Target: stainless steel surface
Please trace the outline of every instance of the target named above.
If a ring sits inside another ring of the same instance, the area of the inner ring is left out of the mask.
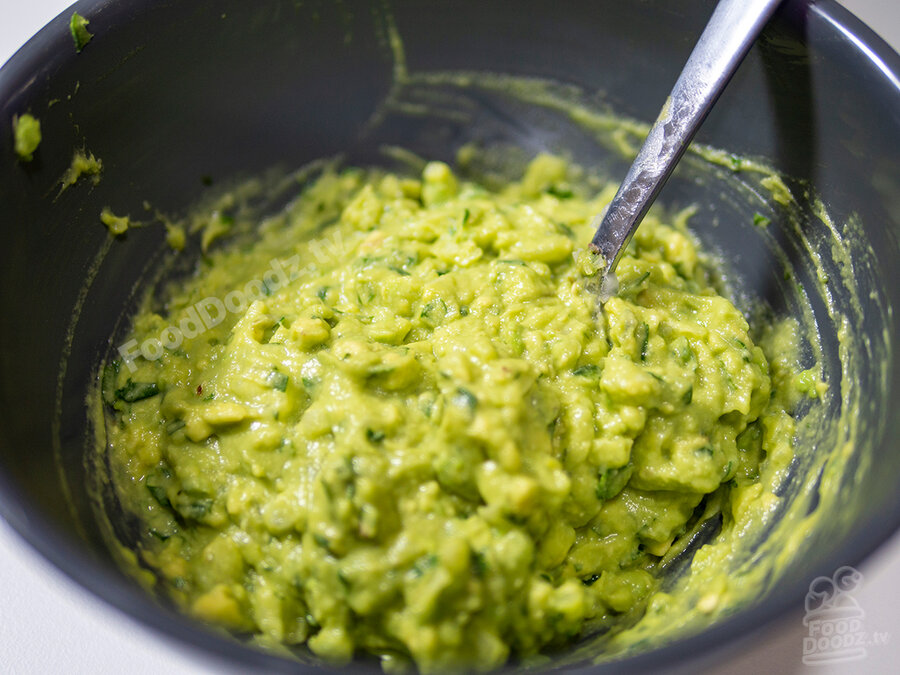
[[[700,126],[769,18],[781,0],[720,0],[659,115],[606,213],[596,217],[597,230],[589,246],[590,251],[603,257],[603,281],[600,290],[602,301],[615,293],[615,268],[624,249]]]

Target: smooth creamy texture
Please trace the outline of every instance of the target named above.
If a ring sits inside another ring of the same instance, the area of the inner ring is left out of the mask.
[[[422,671],[494,666],[564,644],[582,633],[617,632],[670,600],[659,589],[659,562],[669,563],[710,514],[723,512],[728,526],[773,512],[771,492],[793,457],[791,409],[799,387],[815,386],[815,375],[795,375],[796,328],[790,323],[754,332],[731,302],[715,291],[712,272],[686,229],[647,218],[618,267],[620,292],[598,312],[574,258],[591,237],[590,219],[611,199],[612,189],[584,200],[564,161],[540,155],[519,181],[496,193],[459,181],[443,163],[428,163],[420,180],[354,170],[325,173],[282,215],[263,222],[258,243],[210,249],[194,277],[175,290],[164,313],[155,313],[149,300],[134,322],[132,356],[146,340],[170,339],[161,357],[111,365],[103,375],[111,476],[121,503],[140,523],[139,557],[169,594],[197,617],[257,635],[263,643],[302,644],[329,661],[345,662],[358,650],[373,652],[391,669],[413,660]],[[229,213],[216,211],[205,221],[204,249],[230,229]],[[709,586],[702,610],[713,611],[720,596]],[[222,321],[206,331],[194,329],[206,316]],[[239,309],[235,288],[255,298]],[[195,335],[178,342],[168,325]]]

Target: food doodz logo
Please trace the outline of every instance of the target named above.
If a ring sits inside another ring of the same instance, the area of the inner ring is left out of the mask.
[[[811,581],[805,601],[805,614],[803,622],[808,629],[808,635],[803,638],[803,663],[808,665],[827,664],[862,659],[867,655],[866,646],[869,642],[867,633],[863,630],[865,613],[850,592],[860,586],[863,578],[861,573],[853,567],[844,566],[837,569],[831,578],[821,576]]]

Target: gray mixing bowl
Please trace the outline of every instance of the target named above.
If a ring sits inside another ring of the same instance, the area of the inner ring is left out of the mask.
[[[30,110],[43,121],[43,142],[31,163],[16,162],[9,132],[0,133],[0,318],[0,512],[26,540],[73,579],[144,624],[238,664],[299,671],[314,667],[256,650],[204,627],[151,597],[117,567],[101,534],[85,454],[91,443],[84,405],[86,391],[121,317],[134,307],[134,289],[163,260],[163,228],[141,228],[112,243],[97,217],[104,206],[138,215],[145,200],[172,217],[182,215],[203,192],[230,181],[343,153],[348,163],[386,164],[385,144],[450,161],[463,143],[569,153],[578,162],[609,178],[621,177],[628,160],[614,149],[632,137],[607,125],[609,112],[645,122],[653,119],[713,6],[700,0],[572,0],[391,0],[385,3],[218,0],[83,0],[72,8],[89,19],[94,39],[77,54],[67,25],[71,10],[50,23],[0,70],[0,129],[9,130],[13,116]],[[779,313],[811,312],[821,342],[823,367],[830,387],[820,431],[804,438],[782,494],[786,504],[829,511],[750,602],[712,625],[661,645],[651,641],[614,668],[639,671],[718,656],[786,611],[799,609],[812,578],[859,562],[890,536],[899,524],[900,361],[896,349],[900,318],[900,57],[834,1],[790,0],[781,7],[696,139],[726,154],[691,153],[660,199],[671,206],[699,205],[693,223],[701,239],[729,262],[739,297],[763,299]],[[768,199],[751,172],[732,170],[730,154],[754,157],[782,173],[799,203],[786,211]],[[103,180],[59,191],[58,183],[75,149],[84,147],[104,160]],[[588,641],[558,662],[608,673],[609,666],[591,666]],[[501,73],[531,82],[513,94],[484,73]],[[589,112],[591,125],[568,113],[560,100]],[[758,210],[773,221],[764,231],[747,220]],[[427,76],[450,72],[479,74],[471,79]],[[815,260],[828,282],[816,281]],[[842,442],[847,453],[829,455]]]

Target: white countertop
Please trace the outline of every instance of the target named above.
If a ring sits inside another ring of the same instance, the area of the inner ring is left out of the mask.
[[[56,673],[101,675],[140,674],[200,675],[224,672],[222,665],[172,640],[157,635],[76,585],[24,543],[5,521],[0,518],[0,673],[30,674]],[[871,645],[864,660],[826,666],[805,666],[801,660],[804,636],[808,634],[802,622],[803,608],[798,606],[796,614],[771,627],[759,643],[747,646],[750,651],[735,655],[727,664],[709,672],[718,675],[748,675],[762,672],[839,674],[846,673],[879,675],[897,671],[900,643],[900,535],[896,535],[860,568],[865,581],[852,595],[865,614],[864,627],[869,634],[886,633],[886,644]],[[0,65],[21,45],[70,3],[66,0],[4,0],[3,19],[0,23]],[[889,42],[900,50],[900,3],[895,0],[846,0],[842,3],[876,29]]]

